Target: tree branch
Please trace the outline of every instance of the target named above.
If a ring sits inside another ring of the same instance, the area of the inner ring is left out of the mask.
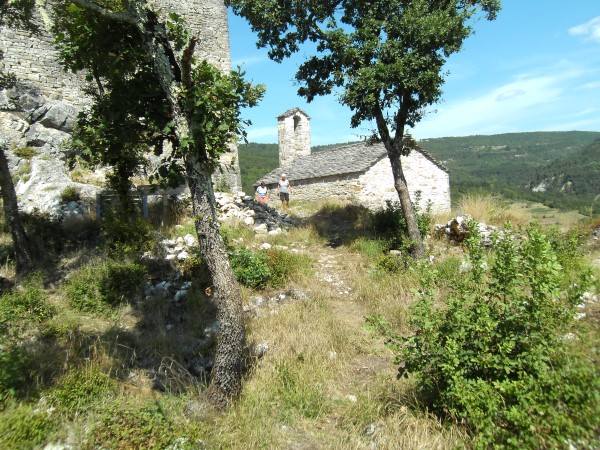
[[[196,44],[198,40],[196,36],[193,36],[189,41],[187,45],[184,49],[182,53],[181,62],[181,74],[182,82],[185,87],[189,87],[192,83],[191,72],[192,60],[193,54]]]
[[[94,2],[86,0],[71,0],[74,4],[88,11],[94,12],[104,18],[107,19],[119,22],[122,22],[131,24],[136,25],[135,19],[127,13],[121,12],[114,12],[107,9]]]

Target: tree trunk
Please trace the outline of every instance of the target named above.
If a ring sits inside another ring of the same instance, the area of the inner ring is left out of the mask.
[[[425,252],[421,234],[417,224],[416,217],[403,171],[400,154],[399,152],[390,157],[395,188],[398,194],[402,211],[406,221],[409,237],[411,241],[411,255],[416,259],[425,259]]]
[[[15,256],[16,268],[17,277],[22,277],[34,269],[33,257],[29,243],[20,219],[16,194],[5,153],[5,147],[3,143],[0,143],[0,187],[2,196],[4,213],[8,229],[12,237]]]
[[[218,306],[218,318],[221,336],[217,349],[209,394],[212,400],[219,406],[225,406],[229,400],[238,396],[241,389],[242,361],[245,344],[245,331],[240,288],[231,268],[225,246],[219,232],[213,187],[210,174],[198,158],[190,154],[185,161],[188,183],[192,197],[193,209],[196,218],[195,224],[202,254],[210,271],[213,285],[212,294]]]
[[[403,171],[401,157],[405,151],[404,144],[404,124],[406,121],[406,111],[401,111],[397,114],[395,135],[392,140],[383,112],[380,108],[376,108],[375,113],[376,122],[381,139],[387,151],[391,166],[394,179],[394,185],[399,197],[401,208],[406,221],[409,237],[411,241],[411,255],[416,259],[425,259],[425,252],[422,237],[417,224],[416,217]],[[405,154],[408,154],[409,148]]]

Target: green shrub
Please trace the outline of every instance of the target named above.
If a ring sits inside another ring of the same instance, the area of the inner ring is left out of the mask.
[[[90,434],[87,448],[116,448],[155,449],[178,448],[173,445],[178,437],[175,432],[176,428],[165,410],[155,402],[143,404],[129,404],[124,401],[118,401],[109,406],[102,415],[99,422]]]
[[[81,198],[81,194],[80,190],[76,187],[72,185],[69,185],[64,188],[61,192],[60,196],[62,202],[67,203],[73,201],[79,201]]]
[[[74,368],[69,371],[57,385],[48,394],[48,398],[56,405],[69,414],[74,414],[82,412],[91,405],[102,400],[104,396],[112,391],[113,383],[109,376],[93,366],[83,368]]]
[[[116,255],[120,255],[147,250],[151,247],[153,230],[150,222],[140,217],[129,217],[120,215],[113,211],[102,217],[101,228],[105,242],[109,251]]]
[[[20,216],[26,233],[28,237],[33,244],[34,250],[40,258],[46,258],[48,253],[59,253],[65,248],[65,244],[69,239],[63,227],[59,218],[46,213],[35,211],[30,213],[21,213]]]
[[[468,244],[471,271],[464,274],[442,306],[436,306],[434,299],[434,275],[426,276],[413,311],[412,325],[418,332],[406,340],[395,335],[394,340],[406,370],[414,375],[423,400],[429,408],[442,416],[464,424],[474,433],[476,446],[480,448],[568,448],[567,441],[591,443],[600,424],[600,380],[597,369],[585,358],[575,356],[566,335],[572,330],[576,305],[589,278],[582,273],[578,285],[565,285],[559,259],[548,238],[539,228],[529,227],[521,240],[508,230],[503,239],[495,239],[495,258],[486,258],[473,229]]]
[[[35,274],[24,280],[22,284],[17,286],[11,291],[5,294],[0,297],[0,331],[6,331],[9,327],[21,322],[33,321],[34,322],[42,322],[52,317],[55,313],[55,308],[47,303],[48,296],[44,290],[42,285],[43,281],[41,275]]]
[[[3,416],[0,422],[0,448],[15,450],[24,450],[36,447],[48,440],[49,436],[58,428],[57,423],[53,417],[47,412],[43,410],[33,409],[29,406],[19,406],[3,411]]]
[[[399,245],[408,238],[408,230],[405,218],[399,202],[387,200],[384,208],[374,213],[372,218],[374,229],[379,235],[390,236],[395,240],[394,244]],[[420,232],[423,237],[430,233],[431,222],[431,204],[429,202],[424,212],[418,205],[421,193],[417,192],[413,205],[418,227]]]
[[[230,252],[230,262],[234,273],[239,282],[251,288],[262,288],[266,286],[272,274],[267,263],[267,255],[264,253],[256,253],[244,248],[241,248]]]
[[[25,353],[21,350],[17,348],[12,348],[8,350],[0,348],[0,405],[9,398],[14,397],[17,392],[24,384],[26,380],[25,371],[27,364],[27,359]]]
[[[71,306],[81,311],[93,313],[101,313],[109,311],[113,308],[128,302],[137,294],[146,277],[146,269],[140,264],[127,261],[106,260],[101,262],[96,261],[82,267],[73,273],[66,284],[64,289]]]
[[[270,275],[267,281],[268,285],[276,288],[283,287],[290,278],[296,275],[305,274],[309,273],[311,268],[311,260],[309,256],[304,254],[295,254],[283,249],[269,249],[267,252],[267,265],[270,272]]]

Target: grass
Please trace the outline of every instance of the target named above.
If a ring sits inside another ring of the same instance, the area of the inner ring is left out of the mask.
[[[248,356],[243,390],[240,399],[225,411],[214,411],[203,402],[207,374],[191,374],[191,361],[213,353],[217,338],[206,338],[205,329],[213,323],[217,310],[200,282],[193,282],[187,297],[179,306],[164,298],[142,298],[134,288],[147,280],[154,284],[163,279],[165,267],[146,267],[136,282],[139,262],[131,254],[127,260],[98,250],[92,255],[81,250],[59,256],[59,264],[67,280],[31,286],[53,314],[26,313],[18,324],[27,343],[24,359],[14,366],[22,370],[30,385],[5,401],[0,409],[0,448],[41,448],[50,443],[67,443],[77,448],[332,448],[434,448],[438,449],[469,448],[473,443],[461,425],[441,421],[423,410],[413,378],[396,379],[397,364],[385,341],[367,325],[366,318],[384,318],[400,335],[412,334],[408,319],[422,272],[412,263],[397,272],[382,269],[379,263],[390,247],[386,239],[374,235],[368,214],[344,203],[326,202],[317,204],[293,203],[289,211],[300,218],[302,225],[278,235],[254,236],[250,229],[237,223],[224,226],[222,233],[230,248],[244,248],[271,256],[281,270],[274,284],[261,289],[242,287],[243,300],[259,295],[267,300],[288,289],[301,289],[308,299],[292,301],[247,321],[248,347],[266,343],[269,349],[263,357]],[[433,268],[450,281],[460,277],[461,248],[448,248],[438,240]],[[69,301],[69,290],[111,293],[110,301],[79,295],[84,311]],[[190,217],[177,226],[161,230],[168,237],[196,234]],[[511,214],[496,205],[486,215],[502,221]],[[3,305],[33,305],[32,294],[15,300],[12,296]],[[326,226],[335,227],[340,238],[334,247]],[[120,275],[105,281],[110,266]],[[267,252],[258,249],[265,241],[273,246]],[[111,295],[131,288],[131,296]],[[438,295],[443,296],[447,287],[440,281]]]
[[[499,197],[491,195],[484,195],[466,194],[459,201],[456,209],[459,214],[470,214],[475,220],[498,226],[502,226],[505,222],[510,222],[515,226],[523,225],[529,222],[532,217],[528,211],[510,204]]]

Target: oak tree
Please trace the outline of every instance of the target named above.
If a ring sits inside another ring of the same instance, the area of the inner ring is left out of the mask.
[[[234,135],[242,133],[241,107],[256,105],[264,90],[244,81],[241,73],[236,72],[226,75],[205,61],[196,61],[193,56],[197,38],[186,29],[184,21],[173,13],[166,21],[143,0],[64,0],[57,15],[56,30],[61,55],[67,67],[77,70],[86,69],[98,86],[92,113],[82,122],[84,127],[102,123],[105,138],[111,140],[110,152],[118,157],[119,151],[134,152],[132,159],[138,158],[139,144],[151,144],[160,154],[163,142],[170,142],[170,157],[157,175],[172,180],[182,175],[189,186],[201,252],[212,278],[212,293],[218,308],[220,338],[216,353],[209,392],[216,403],[222,405],[238,395],[241,387],[242,355],[245,344],[245,333],[240,288],[231,268],[225,246],[220,235],[211,175],[218,165],[218,158]],[[124,128],[137,121],[134,139],[122,139],[127,145],[120,148],[118,143],[123,137]],[[124,122],[110,119],[118,111]],[[118,139],[109,138],[112,128],[117,130]],[[157,103],[150,109],[145,96]],[[130,89],[125,97],[113,95]],[[128,170],[136,164],[127,162]]]
[[[316,46],[316,52],[300,65],[296,74],[300,87],[298,92],[310,102],[317,96],[337,93],[340,102],[352,109],[351,127],[357,127],[364,122],[375,122],[374,138],[381,141],[387,150],[401,207],[407,223],[409,236],[413,243],[411,253],[418,258],[424,257],[424,250],[400,157],[408,154],[416,144],[406,132],[422,119],[427,107],[440,100],[444,78],[443,66],[448,56],[460,50],[464,40],[473,33],[472,20],[482,15],[492,21],[500,8],[500,0],[228,0],[234,12],[246,18],[258,36],[258,46],[269,48],[269,57],[279,62],[299,51],[303,43],[310,42]]]

